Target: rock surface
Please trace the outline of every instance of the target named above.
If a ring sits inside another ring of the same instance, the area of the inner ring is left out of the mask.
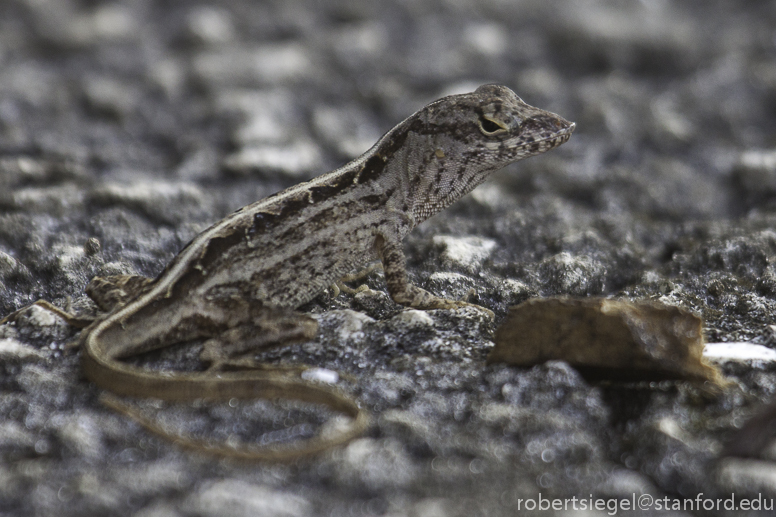
[[[430,100],[492,81],[509,85],[531,104],[557,112],[578,124],[573,138],[559,150],[509,167],[471,195],[418,228],[405,242],[413,281],[439,294],[465,298],[495,311],[498,325],[510,306],[540,295],[608,296],[673,304],[702,317],[707,342],[744,342],[776,350],[776,186],[773,158],[776,147],[776,5],[772,1],[730,2],[478,1],[261,2],[233,0],[206,3],[8,0],[0,3],[0,316],[43,298],[71,311],[94,311],[82,290],[93,275],[132,273],[154,276],[200,230],[239,207],[339,165],[367,147],[382,133]],[[771,361],[720,361],[732,386],[716,399],[685,383],[590,384],[565,362],[551,361],[529,368],[485,364],[495,327],[479,310],[404,312],[387,297],[380,272],[366,278],[370,291],[335,297],[324,294],[303,309],[314,314],[322,327],[317,340],[265,354],[266,361],[304,362],[345,376],[376,419],[367,435],[346,447],[304,463],[250,466],[181,451],[98,404],[99,391],[80,376],[74,331],[59,318],[29,310],[0,331],[0,515],[265,515],[518,516],[530,500],[575,497],[609,503],[643,496],[675,502],[698,497],[776,497],[773,456],[717,462],[724,443],[776,390],[776,368]],[[327,417],[308,409],[266,403],[186,409],[184,423],[219,436],[261,439],[258,431],[320,425]],[[148,359],[170,368],[195,367],[197,353],[175,349]],[[653,505],[650,512],[630,511],[631,515],[692,515],[696,511],[661,511]]]

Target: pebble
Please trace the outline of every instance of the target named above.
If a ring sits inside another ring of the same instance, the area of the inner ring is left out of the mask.
[[[371,148],[381,135],[379,130],[369,121],[369,117],[364,113],[356,109],[345,106],[322,106],[314,108],[311,119],[313,130],[326,144],[334,148],[341,155],[349,159],[355,158]]]
[[[363,341],[364,337],[364,327],[376,321],[374,319],[360,312],[348,309],[343,310],[333,310],[316,316],[320,325],[334,328],[337,333],[339,343],[343,344],[350,343],[357,343]]]
[[[339,374],[335,371],[323,368],[312,368],[301,373],[301,377],[306,380],[315,381],[330,384],[336,384],[339,379]]]
[[[392,318],[391,321],[398,325],[404,325],[408,327],[433,327],[435,322],[433,317],[428,312],[419,310],[407,309]]]
[[[313,58],[309,48],[297,42],[266,44],[247,49],[245,45],[222,46],[217,50],[211,50],[198,54],[194,61],[194,72],[199,79],[206,84],[215,87],[226,85],[250,85],[254,86],[271,85],[296,81],[309,77],[314,69]]]
[[[776,364],[776,351],[761,345],[745,342],[725,342],[721,343],[708,343],[704,346],[703,357],[712,362],[720,364],[731,363],[742,363],[753,368],[766,368]]]
[[[140,102],[140,92],[127,82],[105,77],[94,77],[84,79],[83,89],[88,105],[96,112],[120,119],[124,118],[135,110]]]
[[[770,495],[776,492],[776,466],[775,462],[751,459],[731,458],[726,458],[720,465],[718,476],[721,484],[730,491],[738,495],[739,500],[747,495],[754,495],[755,500],[759,494],[761,498],[765,493]],[[769,496],[770,509],[774,509],[773,500]]]
[[[90,192],[89,198],[92,203],[104,206],[123,206],[140,211],[153,219],[174,222],[181,220],[190,220],[192,214],[207,207],[211,198],[205,195],[201,188],[193,183],[157,181],[144,181],[125,184],[124,183],[110,182],[99,185]]]
[[[383,439],[361,438],[349,443],[339,455],[342,461],[335,464],[336,475],[340,484],[353,488],[357,487],[362,489],[371,490],[400,489],[409,487],[415,479],[416,468],[411,457],[404,448],[403,444],[397,440],[391,438]]]
[[[742,153],[733,169],[733,175],[751,203],[767,202],[776,192],[776,149],[752,149]]]
[[[226,479],[211,483],[190,496],[184,501],[183,506],[191,513],[205,517],[220,517],[226,515],[233,517],[306,517],[312,515],[312,506],[305,497],[280,490],[235,479]]]
[[[460,268],[470,273],[474,273],[481,268],[482,263],[489,257],[493,250],[497,248],[497,244],[494,240],[476,236],[465,236],[461,237],[446,235],[435,235],[432,240],[434,246],[441,250],[440,258],[444,266]]]
[[[309,177],[311,171],[320,166],[321,160],[321,154],[319,148],[314,142],[307,140],[300,140],[287,145],[263,145],[247,146],[235,153],[228,156],[224,159],[224,166],[234,173],[241,175],[248,175],[254,171],[271,172],[280,172],[292,177],[300,179]]]
[[[604,291],[606,270],[604,265],[588,256],[584,255],[573,255],[567,252],[562,252],[546,259],[541,263],[539,269],[545,289],[554,294],[566,294],[580,296],[599,294]]]
[[[225,10],[210,6],[202,6],[191,10],[188,14],[186,21],[188,30],[192,37],[198,41],[207,44],[220,44],[232,41],[236,35],[236,31],[233,20],[229,12]]]

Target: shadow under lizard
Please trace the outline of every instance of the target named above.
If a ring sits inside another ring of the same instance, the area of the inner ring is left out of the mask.
[[[83,372],[94,384],[117,395],[187,401],[196,399],[269,398],[290,399],[323,404],[352,418],[349,424],[308,439],[280,445],[243,445],[213,444],[167,431],[111,396],[107,403],[133,417],[152,430],[182,444],[218,454],[249,459],[286,460],[323,451],[358,436],[368,425],[368,415],[357,402],[339,389],[303,379],[300,369],[253,365],[250,356],[258,350],[314,339],[318,323],[310,316],[294,311],[347,273],[377,258],[382,262],[388,291],[394,302],[416,309],[455,309],[468,303],[440,298],[408,282],[401,240],[418,224],[450,205],[509,163],[550,150],[568,140],[576,125],[550,112],[527,105],[508,87],[485,84],[471,93],[445,97],[427,105],[391,129],[371,149],[343,167],[239,209],[195,237],[155,279],[133,276],[94,278],[87,287],[87,292],[105,312],[81,333]],[[158,372],[130,365],[120,359],[191,340],[205,340],[200,358],[211,366],[204,372]]]

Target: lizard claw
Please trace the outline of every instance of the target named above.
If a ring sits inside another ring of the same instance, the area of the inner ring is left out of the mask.
[[[482,306],[475,304],[467,302],[461,301],[453,301],[454,305],[452,309],[468,308],[472,308],[484,313],[491,320],[495,318],[495,314],[490,310]]]
[[[415,307],[419,309],[430,310],[440,309],[445,310],[454,310],[471,307],[485,313],[489,319],[494,319],[495,317],[494,313],[488,309],[482,306],[463,301],[435,297],[426,304],[421,307]]]
[[[495,319],[495,315],[494,312],[487,308],[479,305],[466,302],[459,302],[462,304],[458,306],[462,308],[466,307],[470,307],[482,312],[491,320]]]

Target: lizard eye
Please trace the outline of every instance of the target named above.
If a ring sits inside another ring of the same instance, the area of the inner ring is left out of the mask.
[[[494,120],[483,115],[479,119],[479,126],[481,130],[486,136],[490,136],[502,132],[504,132],[508,129],[501,122]]]

